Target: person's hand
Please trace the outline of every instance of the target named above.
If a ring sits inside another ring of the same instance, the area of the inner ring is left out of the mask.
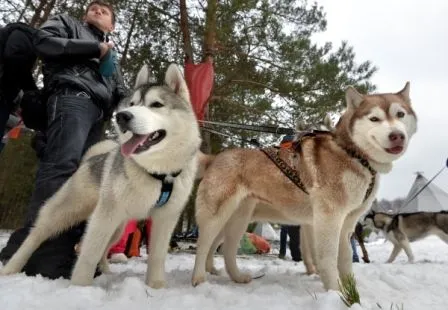
[[[100,59],[102,59],[109,51],[109,50],[113,49],[114,45],[114,43],[112,42],[104,42],[100,43]]]

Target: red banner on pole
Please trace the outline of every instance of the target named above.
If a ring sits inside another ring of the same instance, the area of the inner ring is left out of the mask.
[[[191,100],[193,107],[195,113],[198,120],[204,120],[205,109],[209,100],[213,86],[214,78],[214,72],[213,63],[208,61],[203,63],[197,64],[187,61],[185,64],[185,77],[190,93]]]

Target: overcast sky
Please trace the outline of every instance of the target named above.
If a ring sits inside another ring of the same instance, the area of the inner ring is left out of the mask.
[[[406,196],[415,178],[414,172],[421,171],[428,180],[444,166],[448,156],[448,96],[444,93],[448,91],[448,1],[440,0],[428,0],[424,1],[404,0],[317,0],[318,4],[324,7],[328,23],[326,32],[317,36],[317,40],[332,41],[336,47],[344,39],[354,48],[358,62],[369,60],[379,68],[372,80],[377,86],[377,92],[395,92],[401,90],[407,81],[411,82],[410,94],[413,106],[418,118],[418,130],[412,139],[407,153],[395,163],[394,167],[390,173],[381,177],[380,188],[377,197],[389,199]],[[433,182],[448,193],[448,168]]]

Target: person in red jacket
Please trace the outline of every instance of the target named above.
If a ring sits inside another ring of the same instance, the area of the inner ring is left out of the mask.
[[[126,250],[127,250],[129,237],[137,230],[137,220],[130,220],[126,226],[124,231],[120,240],[112,246],[109,250],[109,261],[112,263],[123,263],[127,262],[129,256]]]

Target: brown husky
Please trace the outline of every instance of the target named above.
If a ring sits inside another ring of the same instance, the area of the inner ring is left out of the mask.
[[[215,157],[206,171],[198,189],[196,201],[196,218],[199,229],[198,245],[192,284],[197,285],[205,281],[207,271],[214,273],[213,254],[220,243],[224,239],[223,250],[226,270],[234,282],[243,283],[251,282],[251,275],[240,273],[236,263],[236,255],[239,242],[249,222],[261,220],[280,223],[303,225],[303,242],[304,258],[308,271],[313,272],[313,257],[325,288],[337,290],[339,277],[352,273],[352,252],[349,239],[358,219],[370,206],[377,191],[379,179],[378,173],[386,173],[391,170],[393,162],[405,153],[410,139],[417,129],[417,119],[411,107],[409,95],[409,82],[399,93],[362,95],[350,86],[346,92],[346,109],[332,133],[318,132],[300,137],[293,149],[281,151],[277,154],[275,149],[233,149],[222,152]]]

